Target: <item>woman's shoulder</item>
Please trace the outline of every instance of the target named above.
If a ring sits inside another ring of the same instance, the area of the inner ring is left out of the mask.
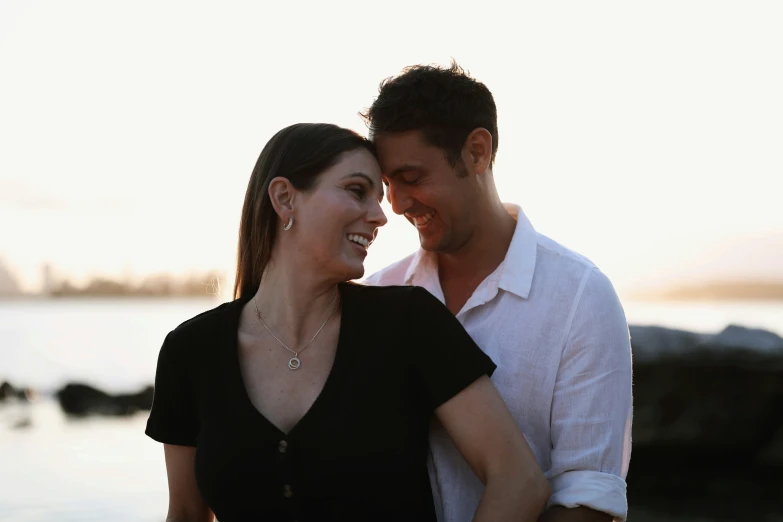
[[[176,343],[184,343],[191,344],[195,341],[202,341],[205,339],[213,337],[223,331],[228,325],[226,319],[230,316],[232,311],[237,307],[241,308],[239,301],[231,301],[219,305],[213,308],[200,313],[184,321],[171,330],[166,339]]]
[[[370,304],[400,304],[415,297],[419,291],[424,290],[418,287],[406,285],[377,286],[351,282],[343,284],[343,289],[351,292],[356,300]]]
[[[438,300],[428,290],[422,287],[413,285],[387,285],[379,286],[353,282],[344,283],[344,288],[349,288],[363,298],[367,299],[382,300],[408,300],[427,301]]]
[[[436,297],[423,287],[408,285],[376,286],[357,283],[349,283],[344,286],[344,290],[350,294],[346,296],[357,305],[359,309],[365,313],[387,320],[393,318],[404,319],[408,321],[416,319],[420,312],[426,311],[434,307],[443,307]]]

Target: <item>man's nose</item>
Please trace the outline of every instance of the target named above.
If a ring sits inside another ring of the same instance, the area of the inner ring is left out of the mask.
[[[411,207],[412,201],[410,197],[405,189],[395,185],[394,183],[390,183],[388,187],[388,199],[395,214],[402,215]]]

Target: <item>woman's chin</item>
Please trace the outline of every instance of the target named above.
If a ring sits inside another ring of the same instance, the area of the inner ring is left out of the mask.
[[[326,277],[331,280],[348,281],[361,279],[365,275],[364,259],[358,259],[358,256],[347,256],[339,258],[333,258],[331,263],[326,266],[322,264],[319,271],[322,275],[330,274]]]
[[[361,279],[364,276],[365,270],[363,262],[353,262],[346,265],[345,280],[348,281]]]

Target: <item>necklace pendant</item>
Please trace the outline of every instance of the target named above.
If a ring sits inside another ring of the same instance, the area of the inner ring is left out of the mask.
[[[288,366],[290,370],[296,370],[300,367],[301,363],[300,359],[296,356],[294,356],[289,360],[288,365]]]

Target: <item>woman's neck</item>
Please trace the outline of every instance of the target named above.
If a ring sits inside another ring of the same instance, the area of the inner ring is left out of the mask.
[[[334,309],[339,298],[336,282],[313,277],[316,271],[299,269],[291,263],[271,263],[263,276],[259,289],[253,298],[263,321],[271,331],[294,350],[308,342]]]

